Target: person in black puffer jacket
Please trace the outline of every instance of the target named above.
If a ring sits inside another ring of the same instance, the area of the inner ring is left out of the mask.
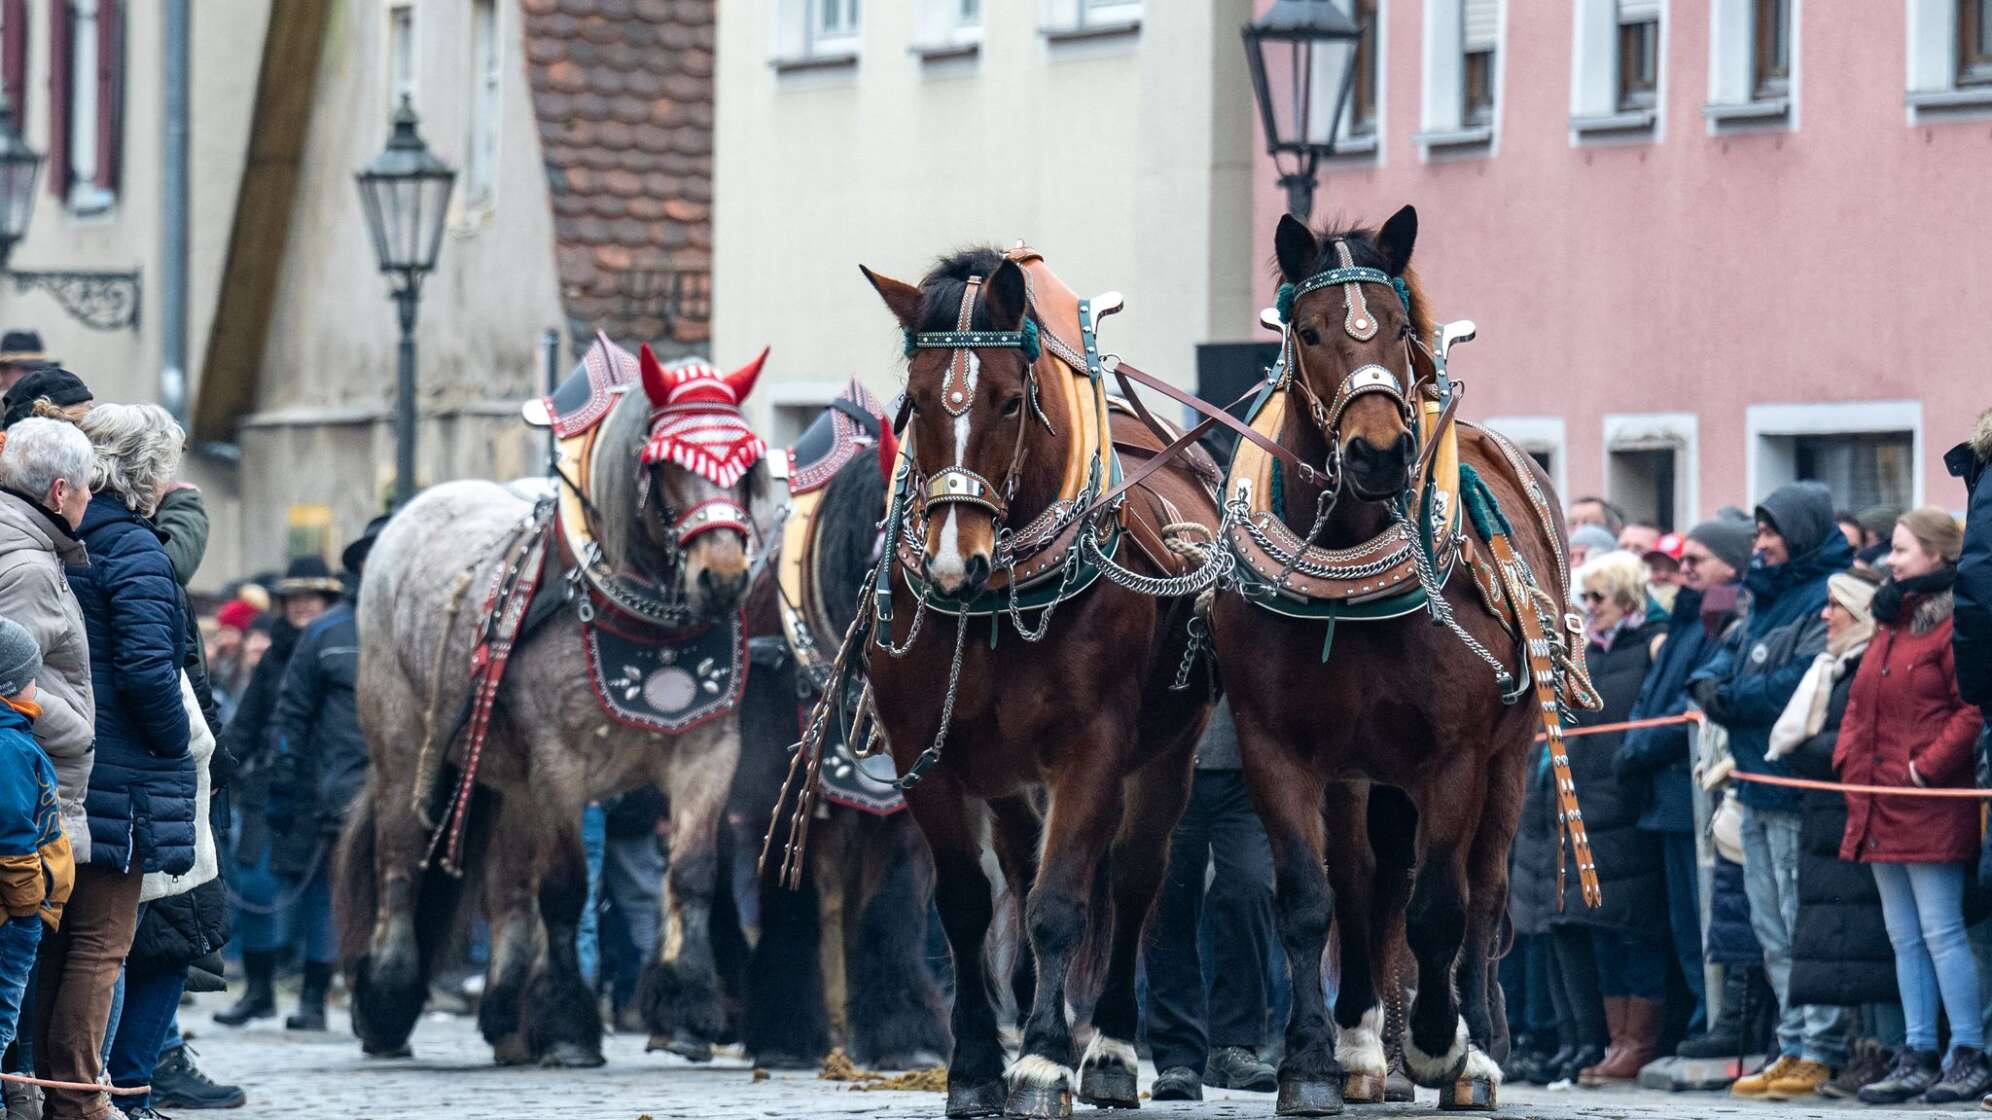
[[[153,405],[99,405],[79,425],[97,449],[92,498],[79,530],[90,563],[68,571],[88,632],[96,713],[96,756],[85,799],[90,838],[90,862],[80,867],[63,928],[42,946],[34,1049],[38,1075],[62,1081],[97,1083],[113,988],[135,929],[143,873],[185,874],[195,866],[196,771],[189,752],[191,729],[179,682],[187,651],[182,594],[158,533],[147,519],[178,466],[184,434],[165,411]],[[105,1108],[97,1092],[50,1090],[51,1115],[101,1116]],[[80,944],[95,951],[71,953]]]
[[[1569,968],[1571,955],[1562,952],[1580,938],[1589,942],[1611,1044],[1602,1061],[1579,1071],[1579,1080],[1586,1085],[1631,1081],[1657,1051],[1672,955],[1659,836],[1637,827],[1649,786],[1642,777],[1625,781],[1617,775],[1615,761],[1622,734],[1607,733],[1570,740],[1572,777],[1582,793],[1584,824],[1602,883],[1604,905],[1596,909],[1585,906],[1575,874],[1567,876],[1562,911],[1550,919],[1559,951]],[[1615,551],[1589,560],[1575,576],[1588,617],[1587,669],[1604,703],[1600,711],[1579,714],[1579,727],[1623,722],[1636,699],[1664,633],[1664,621],[1649,616],[1646,570],[1634,554]]]

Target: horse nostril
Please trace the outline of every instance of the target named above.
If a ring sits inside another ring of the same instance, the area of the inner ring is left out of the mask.
[[[968,588],[979,589],[985,584],[990,574],[990,563],[988,559],[980,555],[968,557],[965,567],[965,583]]]
[[[1400,434],[1395,443],[1393,450],[1404,465],[1408,466],[1415,461],[1416,447],[1413,435],[1408,430]]]

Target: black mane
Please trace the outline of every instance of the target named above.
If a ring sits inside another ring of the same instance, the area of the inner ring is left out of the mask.
[[[1002,252],[990,246],[978,246],[957,251],[940,259],[919,284],[923,297],[920,330],[924,332],[944,332],[956,329],[960,305],[970,276],[980,276],[986,280],[1005,261]],[[978,304],[970,329],[986,330],[993,328]]]
[[[1334,245],[1338,239],[1347,242],[1353,265],[1389,271],[1389,262],[1378,245],[1379,230],[1367,227],[1339,218],[1336,223],[1314,231],[1319,247],[1309,273],[1316,274],[1342,266]],[[1409,290],[1411,302],[1410,315],[1421,338],[1431,338],[1433,323],[1429,311],[1429,305],[1413,268],[1406,266],[1401,275]],[[1275,278],[1279,280],[1279,267],[1276,261],[1273,266]]]

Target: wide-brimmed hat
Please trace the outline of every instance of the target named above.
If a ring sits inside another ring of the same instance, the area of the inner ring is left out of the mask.
[[[336,598],[344,593],[344,584],[332,571],[324,559],[317,556],[304,556],[291,559],[282,579],[278,580],[271,593],[279,599],[302,594],[318,594]]]
[[[370,520],[359,537],[349,543],[341,553],[341,563],[346,570],[356,575],[360,573],[375,541],[390,519],[390,515],[383,514]]]
[[[31,330],[10,330],[0,335],[0,364],[32,364],[51,365],[59,363],[45,352],[43,341],[38,332]]]

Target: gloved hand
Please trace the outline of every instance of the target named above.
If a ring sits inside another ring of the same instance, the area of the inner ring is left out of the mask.
[[[1689,694],[1710,718],[1721,720],[1722,716],[1718,710],[1721,706],[1719,697],[1721,682],[1711,677],[1695,678],[1689,685]]]

